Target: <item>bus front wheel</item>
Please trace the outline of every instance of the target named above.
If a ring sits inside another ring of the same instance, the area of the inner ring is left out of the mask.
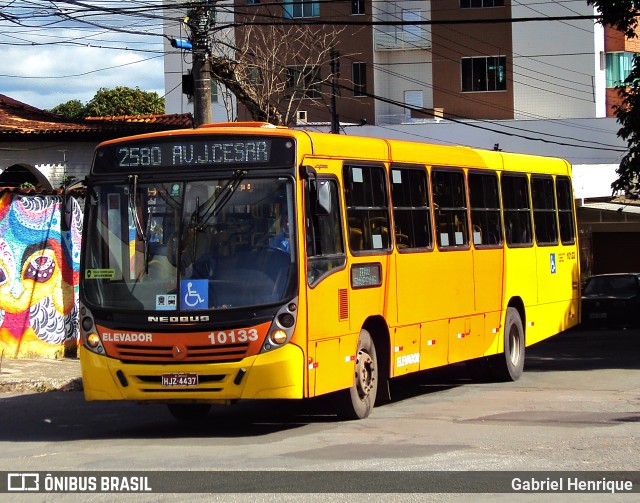
[[[354,378],[354,383],[350,388],[337,392],[337,414],[343,419],[363,419],[369,415],[375,404],[378,386],[378,368],[375,345],[368,331],[363,329],[360,334],[356,354]]]
[[[525,357],[525,342],[524,331],[521,317],[517,309],[511,307],[507,309],[505,326],[504,343],[504,352],[493,357],[490,362],[492,372],[497,379],[504,381],[515,381],[519,379],[523,373]]]

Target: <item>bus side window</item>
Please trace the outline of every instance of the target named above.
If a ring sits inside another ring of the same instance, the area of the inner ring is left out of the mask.
[[[333,271],[342,268],[346,264],[341,215],[341,208],[337,181],[333,179],[315,179],[305,181],[305,213],[308,283],[312,287]],[[332,203],[328,213],[314,212],[311,201],[315,201],[317,192],[316,184],[329,184],[329,190]]]
[[[570,178],[559,175],[556,179],[556,190],[558,205],[558,211],[560,231],[560,235],[562,244],[566,245],[575,243],[575,232],[572,188]]]
[[[469,192],[474,245],[479,246],[502,246],[502,227],[500,219],[500,201],[498,185],[498,178],[496,172],[470,172],[468,176]]]
[[[392,166],[391,173],[391,193],[395,227],[394,232],[397,250],[428,248],[432,247],[432,229],[429,205],[429,196],[426,172],[424,166],[416,167]]]
[[[536,242],[541,245],[556,245],[558,242],[558,230],[556,214],[556,206],[553,180],[551,176],[532,176],[531,181],[531,185]]]
[[[386,251],[390,248],[389,221],[389,213],[385,169],[381,166],[354,166],[344,165],[343,170],[343,175],[345,190],[345,200],[350,239],[350,246],[352,251]],[[362,232],[361,248],[355,248],[361,244],[358,230]]]
[[[435,208],[435,223],[437,231],[438,244],[440,248],[468,246],[469,242],[466,191],[464,174],[461,170],[447,169],[433,169],[432,174],[433,199]]]
[[[528,177],[524,174],[515,174],[509,173],[502,175],[501,182],[505,228],[507,239],[507,244],[517,246],[528,245],[532,245],[532,233],[531,210]]]

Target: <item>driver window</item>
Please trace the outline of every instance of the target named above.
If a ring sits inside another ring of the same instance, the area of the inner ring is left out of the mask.
[[[305,185],[305,215],[308,281],[310,286],[314,286],[333,271],[344,267],[346,263],[340,207],[339,191],[336,180],[330,179],[320,179],[316,180],[306,180]],[[319,211],[315,211],[318,189],[321,184],[325,189],[328,184],[331,202],[330,211],[325,214]]]

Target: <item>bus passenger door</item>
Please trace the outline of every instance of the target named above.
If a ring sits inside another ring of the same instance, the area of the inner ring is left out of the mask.
[[[309,396],[314,396],[348,387],[353,384],[354,366],[353,353],[357,343],[357,334],[349,335],[349,285],[338,183],[335,178],[313,177],[305,181],[305,210],[304,221],[306,260],[306,288],[308,372]]]
[[[475,311],[484,318],[482,329],[484,336],[476,356],[498,353],[498,340],[500,332],[503,296],[504,248],[473,249],[474,265],[473,269],[475,290]]]
[[[468,174],[468,183],[472,238],[473,270],[475,313],[482,318],[481,329],[484,335],[475,357],[500,352],[498,348],[500,333],[504,286],[504,242],[498,173],[491,170],[470,170]]]

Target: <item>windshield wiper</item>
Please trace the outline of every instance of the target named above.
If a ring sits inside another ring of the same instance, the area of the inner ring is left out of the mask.
[[[144,264],[144,270],[145,274],[148,274],[149,253],[148,230],[149,224],[146,230],[144,229],[139,217],[137,203],[137,189],[138,175],[129,175],[129,209],[132,214],[137,235],[141,238],[143,242]],[[148,225],[150,221],[150,214],[147,223]]]
[[[197,202],[196,213],[196,230],[202,230],[209,220],[219,214],[231,198],[235,190],[246,175],[248,171],[240,170],[236,170],[233,174],[227,181],[225,185],[214,198],[201,216],[200,212],[199,201]]]

